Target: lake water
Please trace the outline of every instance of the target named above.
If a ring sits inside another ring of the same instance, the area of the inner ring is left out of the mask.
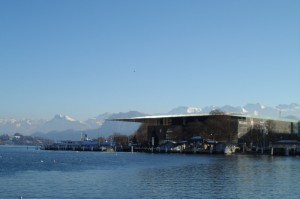
[[[50,151],[36,150],[32,147],[0,146],[0,199],[17,199],[21,197],[25,199],[58,198],[69,199],[80,198],[109,198],[113,199],[118,198],[210,198],[300,198],[300,157],[280,157],[245,155],[201,155],[167,154],[124,153],[88,152],[56,151]]]

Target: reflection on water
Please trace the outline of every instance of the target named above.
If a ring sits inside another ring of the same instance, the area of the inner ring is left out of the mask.
[[[138,153],[109,153],[87,152],[38,151],[33,148],[19,147],[2,147],[0,149],[0,198],[18,198],[21,194],[24,199],[29,198],[284,198],[296,198],[300,193],[299,185],[300,175],[297,171],[300,164],[300,158],[294,157],[280,157],[237,155],[227,156],[217,155],[150,154]]]

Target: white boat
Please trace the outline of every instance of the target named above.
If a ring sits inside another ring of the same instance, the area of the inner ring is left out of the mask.
[[[227,155],[231,154],[235,152],[235,145],[226,145],[225,149],[224,150],[224,154],[228,154]]]

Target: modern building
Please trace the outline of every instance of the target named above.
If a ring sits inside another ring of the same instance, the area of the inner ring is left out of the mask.
[[[169,140],[180,141],[187,140],[195,136],[200,136],[205,138],[208,140],[214,140],[226,143],[238,143],[257,144],[264,145],[284,139],[295,140],[300,140],[300,123],[296,120],[280,118],[272,118],[249,115],[219,113],[221,114],[194,114],[172,115],[162,115],[115,119],[116,121],[137,122],[142,123],[147,132],[147,140],[149,144],[156,145],[165,140]]]

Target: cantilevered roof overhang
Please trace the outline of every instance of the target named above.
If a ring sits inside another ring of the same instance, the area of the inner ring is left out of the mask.
[[[213,116],[215,115],[207,114],[179,114],[177,115],[154,115],[138,117],[126,118],[119,118],[109,120],[111,121],[121,121],[130,122],[149,123],[154,123],[159,120],[167,120],[169,119],[174,120],[179,119],[200,118],[198,119],[204,118],[202,119]],[[221,114],[224,115],[229,116],[233,118],[242,119],[251,118],[255,119],[270,120],[283,121],[287,122],[291,122],[295,123],[299,121],[290,119],[283,118],[279,118],[263,117],[255,115],[237,114],[227,113],[225,114]]]
[[[126,118],[120,118],[110,120],[112,121],[118,121],[135,122],[146,123],[157,120],[164,119],[188,118],[195,117],[206,117],[209,115],[207,114],[180,114],[178,115],[154,115],[138,117]]]

